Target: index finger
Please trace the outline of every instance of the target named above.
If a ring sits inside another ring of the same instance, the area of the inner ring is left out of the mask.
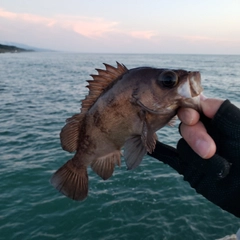
[[[204,99],[201,99],[200,101],[200,105],[205,116],[207,116],[209,118],[213,118],[216,113],[224,101],[225,100],[220,99],[208,98]]]

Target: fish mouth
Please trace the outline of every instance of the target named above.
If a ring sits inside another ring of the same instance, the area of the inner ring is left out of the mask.
[[[191,73],[189,77],[188,77],[184,83],[179,86],[177,91],[180,96],[184,98],[192,98],[200,95],[203,90],[202,86],[201,85],[201,77],[199,72],[195,72]]]
[[[201,85],[201,76],[199,72],[191,72],[185,82],[179,86],[177,90],[178,96],[180,96],[180,106],[183,107],[189,107],[201,112],[200,100],[203,90],[202,86]]]
[[[183,99],[181,101],[181,105],[180,105],[181,107],[190,108],[194,109],[199,112],[202,112],[202,110],[200,102],[201,96],[203,94],[201,94],[195,97]]]

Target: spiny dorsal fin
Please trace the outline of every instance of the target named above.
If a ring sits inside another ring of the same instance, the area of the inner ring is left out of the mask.
[[[98,75],[91,75],[93,79],[94,80],[88,80],[89,85],[87,86],[89,89],[89,93],[86,97],[82,102],[81,113],[84,113],[88,111],[88,110],[94,103],[104,90],[110,84],[123,74],[129,70],[124,66],[124,65],[117,62],[117,66],[116,68],[110,65],[104,63],[106,70],[98,69],[96,69],[98,73]]]
[[[108,85],[110,84],[119,77],[125,73],[128,69],[123,65],[118,63],[116,68],[107,64],[104,64],[107,70],[97,69],[98,75],[91,75],[93,78],[93,80],[88,80],[89,85],[87,86],[89,89],[89,93],[86,97],[82,102],[81,113],[77,114],[66,120],[66,125],[62,129],[60,134],[61,144],[63,149],[69,152],[73,152],[77,150],[78,143],[79,137],[79,130],[81,127],[81,123],[85,115],[88,110],[94,103]]]

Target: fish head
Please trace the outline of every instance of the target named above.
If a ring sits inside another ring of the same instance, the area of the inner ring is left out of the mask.
[[[167,114],[171,112],[175,112],[180,107],[188,107],[200,111],[200,95],[203,90],[201,83],[201,74],[197,71],[193,72],[182,70],[155,69],[145,69],[145,77],[147,76],[148,81],[143,81],[148,84],[139,84],[139,89],[137,90],[137,94],[133,94],[133,97],[137,100],[138,104],[142,106],[145,110],[152,113],[161,114]],[[149,76],[146,72],[149,71]]]
[[[161,89],[168,89],[168,93],[166,98],[170,100],[167,101],[172,102],[172,107],[188,107],[200,111],[200,94],[202,93],[203,89],[201,85],[201,77],[200,72],[196,71],[174,70],[165,70],[163,71],[162,71],[157,80],[158,84],[161,85]]]

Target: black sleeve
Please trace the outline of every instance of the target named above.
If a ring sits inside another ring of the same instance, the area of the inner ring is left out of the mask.
[[[184,139],[180,139],[177,145],[177,150],[171,147],[161,143],[157,142],[155,151],[150,155],[169,165],[184,176],[184,180],[189,182],[192,187],[200,194],[215,204],[238,217],[240,217],[240,110],[226,99],[215,115],[213,119],[210,119],[203,115],[202,114],[200,119],[215,142],[217,147],[216,153],[211,159],[203,159],[193,151]]]

